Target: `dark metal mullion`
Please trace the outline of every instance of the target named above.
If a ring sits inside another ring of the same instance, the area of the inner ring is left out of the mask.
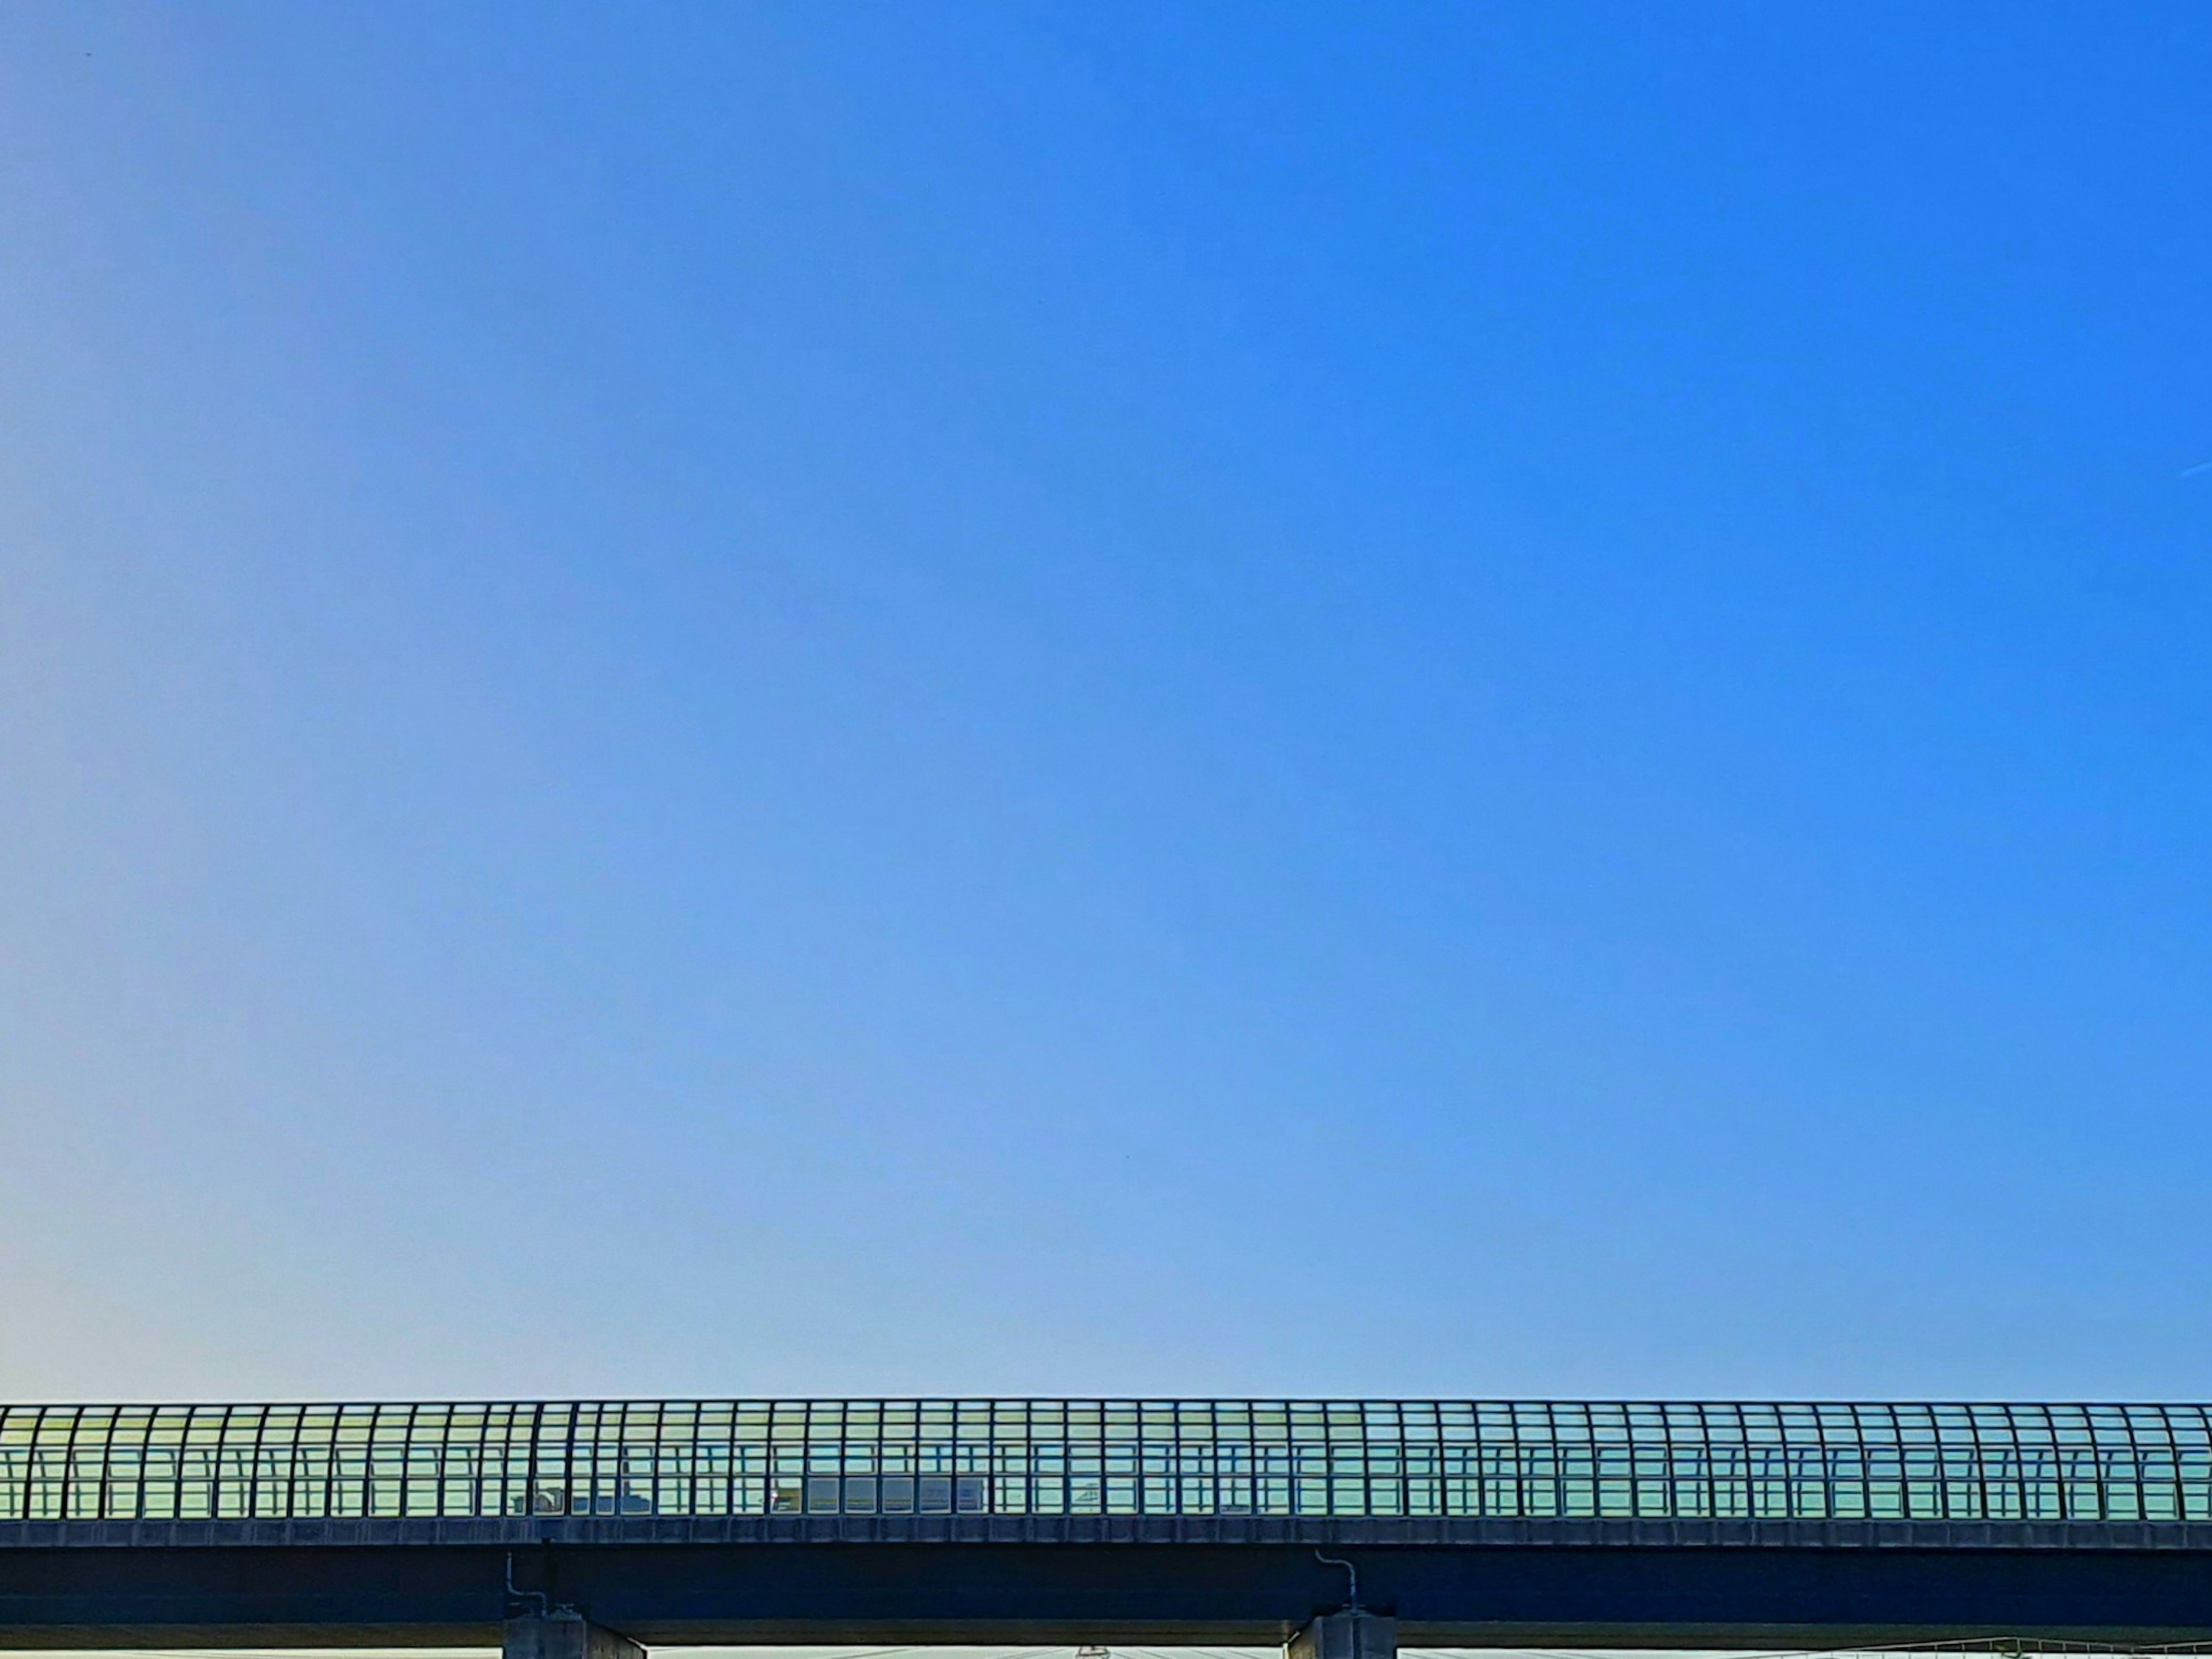
[[[2063,1405],[2047,1408],[2051,1426],[2051,1459],[2059,1520],[2068,1522],[2075,1519],[2072,1488],[2073,1468],[2061,1425],[2063,1419],[2057,1414],[2066,1409]]]
[[[221,1514],[223,1457],[232,1449],[232,1425],[239,1420],[239,1413],[244,1410],[256,1411],[252,1446],[245,1460],[247,1468],[241,1496],[241,1511],[243,1518],[252,1518],[259,1438],[266,1422],[267,1407],[241,1407],[234,1405],[228,1408],[218,1443],[217,1482],[215,1508]]]
[[[1812,1483],[1819,1492],[1819,1518],[1832,1518],[1834,1511],[1832,1481],[1826,1447],[1826,1425],[1818,1403],[1808,1401],[1803,1407],[1810,1419],[1814,1434],[1807,1454],[1814,1470]],[[1802,1516],[1802,1505],[1793,1504],[1793,1515]]]
[[[10,1520],[29,1520],[29,1503],[37,1431],[42,1408],[0,1407],[0,1427],[4,1427],[9,1419],[19,1413],[29,1422],[28,1436],[22,1443],[21,1494],[16,1507],[20,1513],[6,1516]]]
[[[32,1493],[35,1489],[43,1459],[43,1437],[47,1420],[51,1416],[58,1420],[58,1414],[70,1408],[48,1406],[40,1408],[33,1420],[31,1441],[27,1449],[24,1515],[26,1519],[33,1519]],[[66,1460],[64,1460],[64,1494],[57,1507],[57,1514],[66,1512]]]
[[[531,1419],[527,1445],[526,1512],[534,1517],[539,1511],[543,1461],[549,1461],[557,1455],[545,1444],[545,1404],[534,1402],[530,1407]],[[568,1473],[564,1452],[560,1456],[559,1513],[565,1514],[568,1507]]]
[[[417,1431],[425,1406],[411,1402],[406,1408],[405,1427],[401,1442],[401,1474],[398,1510],[398,1516],[406,1517],[414,1512],[416,1499]],[[431,1447],[432,1481],[441,1486],[443,1468],[442,1447]],[[450,1409],[446,1415],[450,1422]]]
[[[2132,1410],[2122,1407],[2119,1413],[2125,1430],[2132,1470],[2135,1495],[2134,1507],[2138,1522],[2148,1519],[2148,1483],[2146,1480],[2144,1447],[2137,1431],[2137,1425]]]
[[[191,1483],[185,1473],[192,1468],[195,1453],[195,1430],[204,1419],[203,1408],[194,1407],[185,1413],[184,1432],[179,1451],[179,1478],[178,1485],[178,1518],[186,1519],[186,1492]],[[205,1474],[210,1516],[216,1507],[214,1499],[218,1462],[210,1460],[203,1465]],[[220,1431],[219,1425],[215,1441],[219,1455]]]
[[[58,1516],[64,1520],[77,1518],[71,1514],[76,1478],[76,1462],[75,1456],[76,1440],[83,1422],[83,1408],[80,1407],[62,1407],[70,1413],[69,1432],[63,1449]]]
[[[667,1471],[680,1461],[672,1456],[665,1437],[671,1405],[681,1402],[663,1402],[657,1403],[649,1460],[648,1512],[658,1516],[663,1510],[662,1495],[664,1479],[672,1482],[677,1478]],[[692,1413],[693,1435],[696,1441],[697,1414],[695,1401]],[[680,1460],[681,1466],[688,1471],[691,1462],[688,1456]],[[687,1513],[691,1507],[688,1493],[684,1507]]]
[[[2037,1449],[2039,1463],[2049,1469],[2055,1498],[2060,1481],[2057,1468],[2055,1431],[2047,1411],[2037,1412],[2035,1419],[2038,1432]],[[2042,1519],[2046,1517],[2031,1513],[2029,1493],[2032,1488],[2027,1471],[2027,1462],[2023,1449],[2021,1465],[2023,1518]],[[2008,1404],[2007,1412],[2017,1443],[2025,1449],[2022,1409]],[[2063,1516],[2063,1499],[2058,1511]]]
[[[78,1427],[82,1420],[82,1408],[72,1407],[52,1407],[42,1412],[40,1430],[43,1430],[45,1416],[49,1413],[67,1413],[68,1434],[63,1442],[55,1513],[58,1519],[69,1519],[74,1445]]]
[[[498,1488],[498,1514],[506,1515],[514,1512],[515,1486],[519,1479],[520,1485],[520,1513],[526,1517],[532,1512],[531,1492],[533,1482],[526,1435],[521,1443],[523,1449],[520,1461],[517,1455],[518,1425],[526,1409],[522,1401],[505,1401],[501,1434]],[[517,1474],[518,1461],[521,1473]],[[480,1508],[484,1500],[479,1497]]]
[[[532,1403],[527,1407],[527,1431],[524,1439],[523,1512],[526,1517],[535,1518],[538,1515],[540,1480],[539,1441],[542,1431],[544,1407],[542,1403]],[[512,1447],[514,1430],[510,1428],[510,1443]]]
[[[330,1436],[328,1454],[325,1461],[323,1513],[325,1517],[338,1514],[343,1495],[342,1449],[341,1432],[344,1423],[344,1407],[339,1406],[332,1408],[330,1421]]]
[[[459,1477],[455,1474],[457,1449],[461,1446],[459,1415],[463,1408],[459,1402],[449,1401],[445,1404],[446,1421],[440,1439],[436,1492],[433,1514],[440,1518],[448,1516],[452,1489]],[[483,1477],[484,1444],[489,1419],[488,1409],[476,1425],[473,1448],[465,1454],[466,1479],[469,1494],[461,1509],[462,1516],[473,1516],[480,1506],[477,1496]]]
[[[259,1408],[253,1441],[247,1460],[244,1512],[246,1518],[258,1518],[262,1480],[262,1447],[268,1432],[271,1407],[264,1403]],[[289,1510],[289,1502],[282,1506]]]
[[[1555,1519],[1563,1514],[1565,1492],[1564,1461],[1559,1418],[1555,1402],[1546,1401],[1541,1406],[1547,1446],[1551,1468],[1550,1484],[1553,1494],[1552,1514]],[[1516,1441],[1518,1434],[1518,1424],[1516,1420]],[[1524,1461],[1524,1486],[1526,1481]]]
[[[149,1409],[145,1423],[145,1432],[139,1443],[137,1458],[137,1471],[131,1484],[131,1512],[129,1518],[135,1519],[143,1515],[145,1508],[148,1455],[150,1449],[154,1413]],[[108,1510],[108,1470],[103,1470],[102,1495],[103,1516]],[[115,1436],[112,1428],[109,1440],[111,1467],[115,1443]],[[123,1420],[118,1414],[118,1425]]]
[[[365,1509],[374,1514],[377,1494],[380,1447],[390,1444],[383,1434],[388,1413],[393,1409],[391,1402],[383,1402],[374,1408],[369,1426],[368,1473]],[[403,1517],[405,1513],[410,1446],[409,1435],[403,1435],[399,1443],[398,1488],[395,1503],[395,1513]],[[413,1408],[410,1406],[405,1422],[411,1434]]]
[[[1982,1438],[1982,1416],[1975,1407],[1966,1407],[1966,1421],[1973,1425],[1973,1473],[1975,1476],[1975,1489],[1982,1497],[1982,1520],[1990,1520],[1997,1512],[1997,1507],[1990,1496],[1993,1491],[1989,1476],[1989,1446]],[[2013,1430],[2013,1416],[2007,1413],[2003,1422],[2007,1431]]]
[[[296,1518],[298,1514],[301,1450],[307,1413],[304,1404],[292,1421],[287,1443],[284,1448],[281,1476],[282,1508],[283,1518]],[[264,1435],[265,1439],[267,1427],[264,1422]]]

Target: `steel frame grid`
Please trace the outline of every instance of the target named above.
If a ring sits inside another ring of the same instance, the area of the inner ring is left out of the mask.
[[[21,1407],[0,1407],[0,1522],[800,1516],[1268,1516],[1389,1520],[1927,1522],[2106,1524],[2212,1521],[2212,1419],[2203,1405],[1903,1403],[1004,1400],[951,1399]]]

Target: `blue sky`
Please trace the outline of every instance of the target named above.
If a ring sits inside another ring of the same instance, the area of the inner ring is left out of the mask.
[[[822,1392],[2203,1396],[2211,1351],[2212,569],[2212,13],[2186,5],[893,5],[18,7],[0,14],[0,1393],[15,1397]]]

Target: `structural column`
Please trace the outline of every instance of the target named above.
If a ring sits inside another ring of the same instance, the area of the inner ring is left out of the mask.
[[[1395,1618],[1353,1607],[1316,1616],[1292,1637],[1285,1650],[1286,1659],[1397,1659],[1397,1622]]]
[[[645,1648],[628,1638],[590,1621],[571,1609],[556,1608],[548,1613],[507,1619],[503,1625],[502,1659],[647,1659]]]

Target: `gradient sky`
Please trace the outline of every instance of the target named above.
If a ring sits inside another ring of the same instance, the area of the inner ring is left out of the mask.
[[[0,1396],[983,1393],[2204,1396],[2212,1347],[2212,11],[2200,5],[1231,5],[9,6],[0,31]]]

